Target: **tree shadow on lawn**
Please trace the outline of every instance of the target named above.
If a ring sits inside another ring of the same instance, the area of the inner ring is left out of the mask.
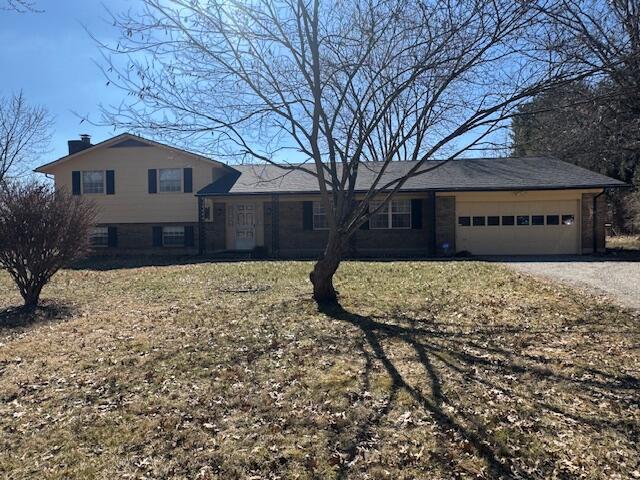
[[[538,381],[570,397],[557,400],[569,400],[573,391],[595,403],[608,401],[623,409],[634,407],[640,388],[640,378],[624,375],[618,376],[585,365],[579,367],[566,360],[550,359],[540,355],[530,355],[514,349],[508,345],[504,348],[491,342],[492,335],[514,334],[516,328],[477,329],[469,333],[450,332],[444,329],[420,327],[420,321],[401,315],[390,317],[394,323],[349,312],[341,306],[320,308],[327,316],[356,326],[362,332],[362,342],[359,349],[364,358],[365,367],[362,376],[362,390],[368,391],[374,360],[380,361],[391,382],[385,401],[357,430],[343,453],[338,478],[347,478],[359,452],[371,439],[374,431],[393,408],[400,392],[404,392],[430,416],[453,448],[449,451],[444,444],[441,451],[429,459],[455,478],[456,458],[467,452],[482,459],[487,468],[486,475],[490,478],[539,478],[560,473],[561,478],[578,478],[559,464],[559,455],[537,453],[539,458],[526,458],[527,436],[542,431],[551,442],[558,432],[550,430],[548,425],[537,425],[535,419],[524,437],[498,438],[495,430],[513,420],[502,419],[499,426],[484,424],[477,410],[491,412],[492,406],[476,403],[481,399],[473,397],[472,384],[483,390],[500,390],[503,394],[515,399],[518,406],[514,416],[544,416],[555,415],[590,432],[595,438],[601,431],[623,439],[632,446],[640,434],[640,426],[634,419],[600,418],[591,414],[581,415],[532,394]],[[401,373],[403,367],[392,359],[382,342],[400,341],[412,351],[424,372],[431,391],[426,395],[416,381],[408,379]],[[446,371],[462,377],[453,388],[462,386],[462,393],[449,398],[444,392],[449,390],[442,375]],[[583,375],[555,371],[547,367],[548,362],[563,369],[577,368]],[[515,386],[497,384],[498,377],[516,379]],[[470,411],[463,403],[466,398],[474,410]],[[531,330],[519,329],[523,333],[536,335]],[[528,413],[521,404],[531,403]],[[471,448],[459,449],[461,441]],[[534,474],[530,473],[532,464],[536,465]],[[523,391],[515,390],[524,383]],[[434,361],[442,366],[436,369]],[[462,467],[462,473],[471,474]]]
[[[44,324],[52,322],[64,320],[72,316],[75,311],[75,307],[68,305],[49,301],[41,304],[34,308],[28,308],[23,306],[13,307],[7,307],[0,309],[0,337],[13,331],[32,327],[38,324]]]

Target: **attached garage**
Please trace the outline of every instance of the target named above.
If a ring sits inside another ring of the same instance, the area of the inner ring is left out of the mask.
[[[526,255],[577,254],[581,253],[581,204],[582,192],[563,191],[565,192],[528,192],[478,193],[456,194],[455,214],[456,250],[469,252],[476,255]]]

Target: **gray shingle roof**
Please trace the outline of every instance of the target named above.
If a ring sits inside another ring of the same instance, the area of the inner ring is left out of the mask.
[[[451,161],[427,173],[410,178],[402,187],[401,191],[418,191],[423,190],[442,191],[532,190],[613,187],[622,187],[627,184],[614,179],[557,159],[542,157],[521,157],[515,158],[480,159],[463,159]],[[300,170],[285,170],[273,165],[240,165],[231,167],[239,173],[232,173],[201,189],[196,195],[261,194],[286,193],[319,193],[317,178]],[[359,169],[355,190],[366,191],[379,171],[381,163],[362,163]],[[385,182],[401,177],[407,173],[416,163],[410,162],[392,162],[383,176]],[[427,167],[443,162],[428,162]],[[304,165],[312,171],[316,168],[312,165]]]

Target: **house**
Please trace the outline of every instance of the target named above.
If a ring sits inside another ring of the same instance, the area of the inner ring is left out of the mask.
[[[274,257],[305,257],[320,254],[327,236],[326,219],[319,197],[317,182],[313,176],[298,170],[286,171],[273,165],[226,165],[215,160],[126,133],[92,146],[88,135],[69,142],[69,154],[35,170],[54,177],[56,187],[93,199],[99,208],[99,220],[92,234],[92,244],[106,253],[133,254],[151,253],[210,254],[227,251],[251,251],[260,246],[264,254]],[[476,254],[579,254],[605,250],[605,189],[625,186],[622,182],[555,159],[536,157],[453,160],[427,174],[410,178],[388,207],[376,215],[355,234],[350,243],[350,254],[371,256],[408,255],[422,256],[466,251]],[[364,193],[381,166],[372,162],[359,171],[356,190]],[[401,176],[412,166],[412,162],[392,162],[385,173],[385,181]]]

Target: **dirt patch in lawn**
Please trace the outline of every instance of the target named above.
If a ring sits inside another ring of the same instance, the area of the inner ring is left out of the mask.
[[[498,265],[469,262],[346,262],[339,271],[338,287],[342,295],[342,308],[320,313],[309,299],[308,262],[242,262],[238,263],[63,271],[45,291],[46,300],[74,307],[67,318],[40,323],[0,339],[0,474],[10,478],[188,478],[211,479],[258,478],[632,478],[640,475],[638,440],[640,436],[640,336],[638,315],[564,287],[539,282]],[[7,277],[0,276],[0,309],[19,304]]]

